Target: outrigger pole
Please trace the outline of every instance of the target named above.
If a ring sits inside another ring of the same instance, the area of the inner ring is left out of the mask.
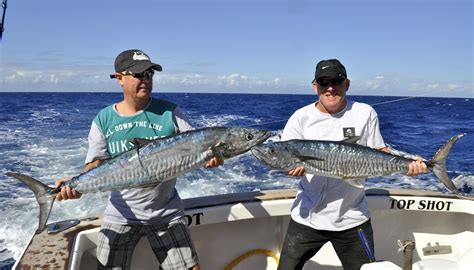
[[[4,27],[5,15],[7,7],[7,0],[3,0],[2,3],[2,14],[0,24],[0,41],[2,40],[3,30],[4,32]]]

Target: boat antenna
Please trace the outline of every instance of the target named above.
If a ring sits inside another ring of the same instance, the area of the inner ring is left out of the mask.
[[[2,39],[3,34],[4,30],[4,27],[5,15],[7,7],[7,0],[3,0],[2,3],[2,14],[0,24],[0,42]]]

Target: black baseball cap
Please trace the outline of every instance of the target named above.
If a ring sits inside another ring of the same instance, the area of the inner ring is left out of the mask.
[[[151,68],[157,71],[162,71],[161,65],[151,62],[149,56],[142,51],[137,49],[127,50],[122,52],[116,57],[114,65],[115,67],[115,72],[120,73],[126,71],[133,73],[141,73]],[[110,75],[111,78],[115,78],[115,75]]]
[[[315,76],[313,83],[317,81],[321,78],[328,78],[333,79],[342,78],[346,79],[347,75],[345,67],[343,66],[339,60],[335,59],[330,59],[328,60],[323,60],[321,61],[316,65]]]

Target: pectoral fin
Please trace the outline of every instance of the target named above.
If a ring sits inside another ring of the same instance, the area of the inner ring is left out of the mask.
[[[222,156],[222,151],[226,149],[227,148],[227,144],[223,142],[219,142],[211,146],[209,150],[211,150],[214,156]]]
[[[347,183],[357,188],[364,188],[364,185],[361,184],[360,181],[361,180],[363,179],[352,179],[350,180],[345,180]]]

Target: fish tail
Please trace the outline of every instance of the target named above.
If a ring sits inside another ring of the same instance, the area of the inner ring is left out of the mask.
[[[457,188],[449,177],[447,173],[446,164],[446,160],[453,146],[459,139],[465,135],[464,133],[452,137],[447,143],[440,148],[431,160],[433,167],[433,172],[438,179],[450,190],[458,195],[459,192]]]
[[[39,223],[38,228],[35,233],[38,234],[42,232],[46,228],[46,223],[48,219],[55,199],[55,195],[58,189],[52,188],[29,176],[19,173],[12,172],[8,172],[6,175],[17,179],[22,182],[30,188],[33,192],[40,207]]]

